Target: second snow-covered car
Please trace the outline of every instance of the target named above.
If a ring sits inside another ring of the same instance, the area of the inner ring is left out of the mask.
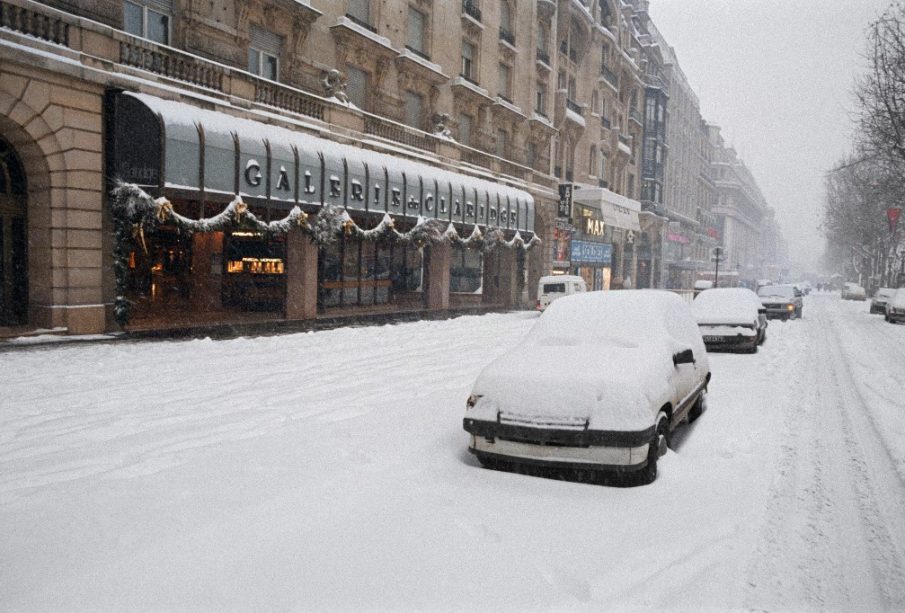
[[[756,352],[758,347],[766,339],[766,309],[753,291],[745,288],[714,288],[702,292],[693,300],[692,309],[708,351],[719,350]]]
[[[866,300],[866,293],[864,288],[860,284],[849,282],[845,282],[841,291],[841,298],[845,300],[857,300],[861,301]]]
[[[899,288],[891,298],[887,302],[885,306],[885,320],[888,322],[895,323],[905,321],[905,288]]]
[[[801,318],[803,311],[803,304],[800,291],[792,285],[768,285],[758,289],[757,294],[766,310],[766,318],[776,318],[786,320],[793,318]]]
[[[695,418],[703,411],[704,396],[711,374],[703,340],[688,305],[675,293],[653,290],[591,292],[564,297],[551,304],[521,343],[485,367],[477,378],[467,404],[463,427],[470,435],[469,450],[487,467],[529,465],[596,473],[602,471],[631,472],[639,482],[648,483],[656,479],[658,458],[665,453],[669,434],[683,421]]]
[[[873,314],[877,313],[881,314],[885,314],[886,310],[886,305],[888,301],[895,293],[897,289],[889,288],[879,288],[874,296],[872,297],[870,307],[870,313]]]

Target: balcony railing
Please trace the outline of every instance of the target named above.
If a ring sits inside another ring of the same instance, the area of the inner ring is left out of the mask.
[[[640,112],[636,109],[632,107],[629,111],[629,117],[633,120],[640,125],[642,125],[642,118]]]
[[[255,101],[264,104],[322,120],[324,119],[325,104],[318,98],[302,91],[262,79],[255,79]]]
[[[566,98],[566,107],[579,115],[583,115],[584,108],[578,103],[569,98]]]
[[[504,28],[500,27],[499,30],[499,39],[515,47],[515,37],[513,33],[508,30]]]
[[[549,66],[551,65],[550,60],[550,56],[546,51],[541,49],[536,49],[536,56],[537,60]]]
[[[383,119],[372,116],[365,116],[365,133],[373,135],[420,149],[436,153],[437,147],[435,138],[421,131]]]
[[[479,22],[481,22],[481,12],[476,3],[475,0],[463,0],[463,12],[470,17]]]
[[[611,121],[608,117],[601,116],[600,120],[603,127],[607,129],[611,129]]]
[[[614,87],[618,89],[618,77],[610,68],[605,65],[601,65],[601,76],[609,83]]]
[[[64,46],[69,46],[69,24],[58,18],[22,7],[0,2],[0,27],[5,27],[17,32],[31,36]]]
[[[120,41],[120,63],[145,70],[167,77],[223,92],[223,79],[225,71],[214,64],[203,61],[197,57],[171,48],[159,47],[145,41],[137,39]]]
[[[631,146],[631,142],[632,140],[630,136],[619,133],[618,138],[619,142],[625,145],[630,147]]]

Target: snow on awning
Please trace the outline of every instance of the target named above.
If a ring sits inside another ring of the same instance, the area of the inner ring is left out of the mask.
[[[638,215],[642,210],[639,202],[622,196],[604,188],[581,188],[573,191],[573,202],[600,210],[606,223],[614,227],[640,232],[640,224]]]
[[[110,149],[109,166],[117,178],[159,192],[198,192],[198,198],[232,197],[238,194],[250,202],[259,201],[287,210],[296,205],[340,205],[351,211],[386,213],[402,218],[433,218],[462,224],[533,233],[535,225],[534,200],[526,191],[397,157],[336,142],[284,128],[139,93],[126,92],[115,96],[113,145]]]

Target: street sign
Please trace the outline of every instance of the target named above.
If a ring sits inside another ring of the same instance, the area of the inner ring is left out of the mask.
[[[710,253],[712,262],[724,262],[727,258],[727,254],[726,256],[725,251],[722,247],[718,246],[711,249]]]
[[[570,219],[572,214],[572,202],[573,184],[559,184],[559,196],[558,217],[563,218]]]

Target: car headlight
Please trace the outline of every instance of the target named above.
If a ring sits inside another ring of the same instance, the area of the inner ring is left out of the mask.
[[[795,305],[791,303],[789,304],[787,304],[786,309],[787,307],[787,311],[794,311],[795,309]]]
[[[481,395],[471,394],[467,400],[466,405],[466,409],[470,409],[474,407],[479,399],[483,396]]]

